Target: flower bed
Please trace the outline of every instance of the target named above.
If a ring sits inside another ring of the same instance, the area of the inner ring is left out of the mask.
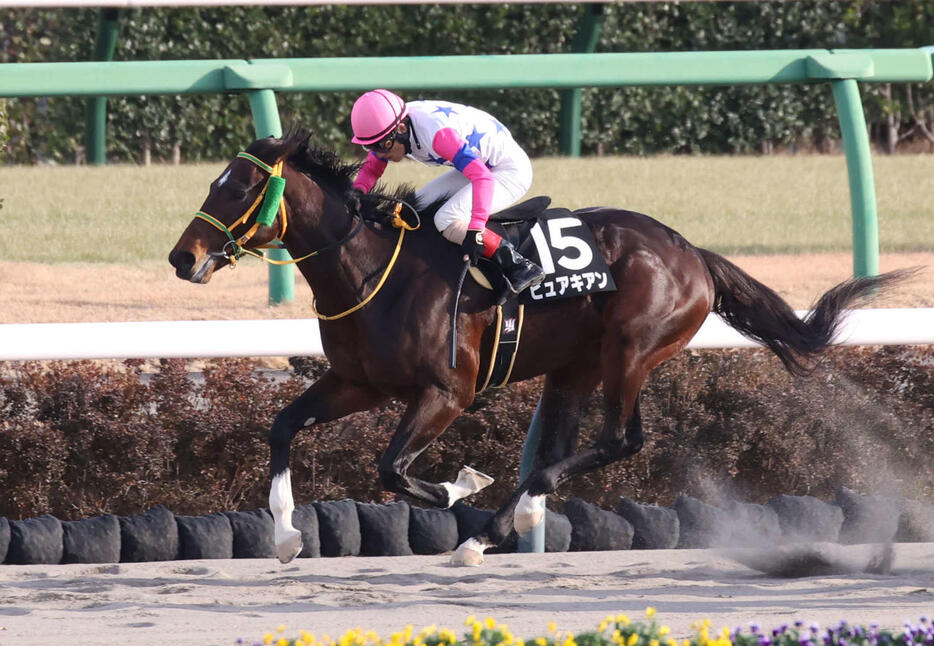
[[[671,636],[670,628],[657,622],[655,609],[649,606],[645,612],[647,620],[633,622],[624,614],[606,617],[595,631],[578,634],[559,630],[549,621],[547,635],[522,639],[517,638],[505,624],[498,624],[491,616],[481,620],[471,616],[465,621],[467,629],[460,638],[452,629],[429,626],[415,634],[412,624],[386,638],[371,631],[352,629],[335,639],[326,634],[319,636],[301,630],[298,637],[285,637],[286,627],[281,625],[275,633],[267,633],[260,642],[253,642],[253,646],[267,645],[282,646],[934,646],[934,622],[922,616],[917,625],[907,621],[902,631],[883,630],[874,622],[867,627],[851,625],[844,620],[835,626],[824,628],[813,622],[807,625],[802,620],[765,631],[758,623],[751,623],[746,629],[723,626],[718,632],[712,632],[712,622],[708,619],[693,623],[694,635],[679,641]],[[248,643],[239,639],[238,644]]]

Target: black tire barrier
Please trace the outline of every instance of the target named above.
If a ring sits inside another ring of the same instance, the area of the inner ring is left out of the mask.
[[[723,508],[731,520],[731,532],[729,546],[734,547],[758,547],[764,544],[777,544],[782,541],[782,534],[777,513],[770,506],[732,501],[724,504]]]
[[[632,549],[673,549],[677,547],[680,534],[680,523],[677,512],[673,509],[654,505],[645,504],[630,500],[624,497],[620,501],[617,507],[617,513],[632,525],[633,531]]]
[[[178,529],[179,547],[178,560],[227,559],[233,558],[234,550],[234,542],[233,531],[230,520],[226,514],[218,512],[200,516],[175,516]]]
[[[801,496],[779,495],[769,500],[767,504],[777,513],[783,536],[791,542],[836,542],[839,537],[840,529],[843,523],[843,512],[838,506],[824,502],[812,496]]]
[[[321,544],[319,536],[319,523],[317,513],[314,504],[297,505],[292,518],[293,526],[302,533],[303,547],[297,558],[321,558]]]
[[[835,502],[843,511],[843,520],[838,541],[843,544],[875,543],[890,540],[897,534],[901,512],[897,506],[891,504],[883,498],[874,496],[864,496],[843,487],[837,494]]]
[[[21,520],[10,521],[10,541],[6,561],[11,564],[56,564],[61,562],[63,553],[63,537],[61,521],[53,516],[45,515],[40,517]]]
[[[409,541],[411,549],[415,554],[426,555],[441,553],[456,549],[459,539],[457,519],[453,511],[449,509],[427,509],[412,507],[409,528]]]
[[[649,505],[622,498],[615,513],[574,498],[565,505],[565,515],[546,510],[546,552],[692,547],[730,547],[822,541],[894,542],[934,542],[934,503],[863,495],[842,489],[833,504],[808,496],[777,496],[764,505],[727,501],[715,507],[684,494],[670,507]],[[177,516],[161,505],[135,516],[119,517],[109,515],[63,522],[50,515],[22,520],[0,519],[0,555],[7,564],[104,563],[190,559],[273,558],[274,526],[269,510],[217,512],[200,516]],[[300,558],[327,556],[437,554],[448,552],[479,531],[494,512],[457,503],[450,510],[414,508],[404,501],[384,505],[343,500],[310,503],[296,508],[292,520],[305,539]],[[487,553],[516,552],[517,538],[513,531],[503,545]]]
[[[901,512],[895,542],[934,542],[934,504],[927,503],[911,500],[901,500],[896,503]]]
[[[8,550],[10,541],[10,530],[9,521],[4,517],[0,517],[0,563],[5,562],[6,560]]]
[[[276,556],[274,534],[274,522],[271,514],[268,510],[260,509],[261,510],[224,512],[230,521],[233,535],[233,558],[272,558]]]
[[[361,543],[360,526],[355,501],[348,500],[317,502],[312,503],[316,510],[319,528],[320,550],[321,556],[326,557],[355,556],[359,555]]]
[[[571,526],[569,551],[593,551],[626,550],[631,549],[634,532],[633,526],[622,516],[589,503],[579,498],[572,498],[564,505],[564,512]]]
[[[406,556],[414,554],[409,542],[410,506],[405,502],[396,502],[383,505],[357,502],[356,506],[360,525],[361,545],[360,556]]]
[[[120,561],[121,551],[121,531],[118,518],[113,515],[108,514],[80,520],[62,522],[63,540],[63,551],[60,563],[116,563]]]
[[[163,506],[159,505],[136,516],[119,517],[121,533],[121,545],[120,562],[174,561],[178,554],[178,528],[173,513]]]
[[[695,498],[682,494],[677,499],[673,507],[679,517],[679,539],[677,548],[684,549],[707,548],[729,542],[731,531],[730,519],[726,512],[718,508],[707,504]]]

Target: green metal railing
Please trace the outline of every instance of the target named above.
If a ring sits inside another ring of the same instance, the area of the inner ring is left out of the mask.
[[[928,82],[934,75],[931,48],[915,49],[726,51],[722,52],[608,53],[365,58],[333,58],[0,64],[0,97],[190,94],[248,92],[258,137],[281,134],[274,92],[312,92],[373,89],[393,79],[392,87],[401,90],[547,87],[572,90],[583,87],[830,83],[836,103],[848,168],[853,222],[854,273],[860,276],[878,273],[878,229],[869,142],[857,82]],[[288,267],[270,269],[270,298],[274,303],[292,299],[295,272]]]

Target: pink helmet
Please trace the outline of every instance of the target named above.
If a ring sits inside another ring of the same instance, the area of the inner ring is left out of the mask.
[[[385,89],[378,89],[364,93],[356,100],[351,113],[351,123],[354,136],[351,141],[358,144],[369,145],[385,139],[407,114],[407,107],[403,99],[397,95]]]

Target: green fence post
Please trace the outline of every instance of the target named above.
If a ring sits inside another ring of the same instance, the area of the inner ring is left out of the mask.
[[[561,91],[559,118],[559,150],[563,156],[580,157],[581,121],[581,102],[582,92],[581,88],[574,88]],[[591,53],[595,51],[603,18],[603,5],[598,3],[584,6],[577,32],[571,48],[573,53]]]
[[[541,421],[540,417],[541,405],[541,396],[531,420],[521,455],[519,474],[519,482],[522,483],[534,469],[541,435]],[[518,537],[518,551],[524,553],[543,553],[545,544],[545,519],[529,532]]]
[[[282,137],[282,131],[275,94],[271,89],[261,89],[248,92],[257,139],[269,136]],[[287,265],[281,266],[269,264],[269,303],[274,304],[294,301],[294,265]],[[267,251],[269,258],[277,260],[287,261],[292,259],[285,249],[271,249]]]
[[[831,81],[840,124],[848,172],[851,201],[854,257],[853,262],[855,276],[871,276],[879,273],[879,246],[877,212],[870,144],[857,81],[853,79]]]
[[[95,96],[87,99],[86,106],[86,117],[85,138],[87,163],[91,165],[106,165],[106,125],[107,117],[106,104],[107,100],[105,96]],[[114,55],[119,28],[119,11],[112,8],[102,8],[100,12],[94,55],[94,61],[111,61]]]

